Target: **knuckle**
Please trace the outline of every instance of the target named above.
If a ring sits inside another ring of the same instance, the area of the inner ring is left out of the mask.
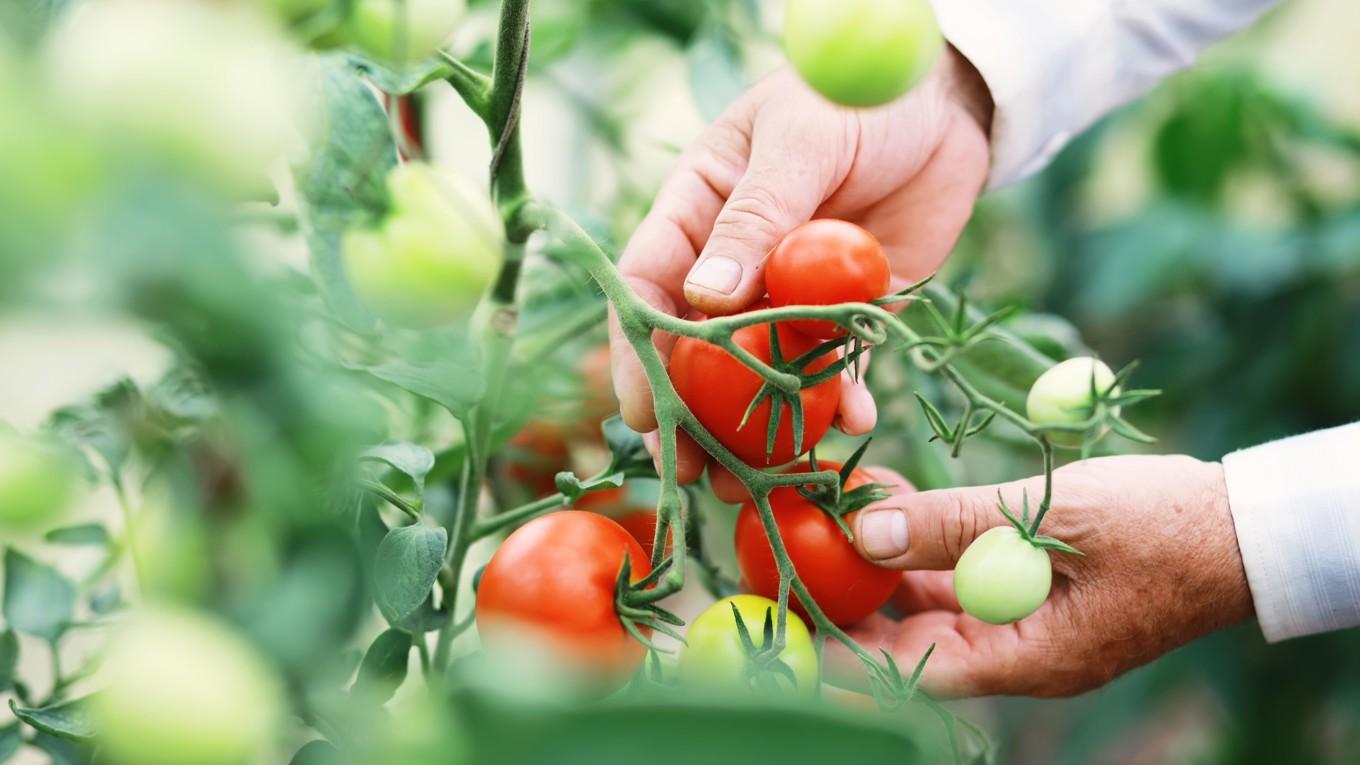
[[[761,186],[749,186],[740,190],[731,197],[718,218],[715,227],[727,238],[763,244],[772,242],[780,235],[783,221],[789,218],[783,201],[775,191]]]

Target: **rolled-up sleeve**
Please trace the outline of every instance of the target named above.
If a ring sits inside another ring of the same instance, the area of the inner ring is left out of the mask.
[[[1360,422],[1277,441],[1227,455],[1223,461],[1229,501],[1247,578],[1261,629],[1269,642],[1360,625]]]
[[[943,36],[976,67],[991,91],[995,108],[992,129],[992,167],[989,188],[1019,180],[1043,168],[1071,139],[1108,112],[1145,92],[1170,74],[1193,63],[1203,48],[1251,24],[1278,0],[960,0],[932,0]]]

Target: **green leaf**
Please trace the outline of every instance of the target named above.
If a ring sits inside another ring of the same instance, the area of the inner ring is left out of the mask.
[[[14,700],[10,700],[9,705],[16,717],[35,729],[58,737],[76,741],[87,741],[94,737],[96,731],[90,715],[87,703],[89,696],[40,708],[29,708],[19,707]]]
[[[744,70],[741,51],[732,29],[711,12],[686,52],[692,94],[705,121],[714,121],[727,106],[747,89],[748,83]]]
[[[32,740],[31,745],[50,755],[52,765],[96,765],[94,755],[90,748],[91,744],[84,742],[78,742],[43,732],[39,732]]]
[[[298,750],[290,761],[290,765],[341,765],[342,759],[339,750],[327,741],[318,739],[307,743]]]
[[[376,378],[397,386],[416,396],[428,399],[443,407],[457,419],[466,420],[471,409],[484,395],[485,383],[479,368],[465,360],[450,360],[438,361],[430,366],[426,366],[397,362],[358,368]]]
[[[355,56],[351,58],[352,65],[359,71],[376,87],[386,93],[394,95],[405,95],[420,89],[431,82],[444,79],[452,72],[452,66],[441,58],[433,58],[414,63],[401,69],[393,69],[363,57]]]
[[[388,442],[367,450],[361,455],[361,459],[380,461],[411,478],[422,495],[423,495],[425,478],[434,467],[435,461],[433,453],[427,448],[407,442]]]
[[[75,546],[107,546],[111,540],[110,536],[104,526],[98,523],[89,523],[49,530],[44,536],[45,541],[52,544]]]
[[[0,763],[6,763],[23,746],[24,742],[21,729],[18,723],[14,723],[0,729]]]
[[[428,596],[442,566],[447,539],[446,530],[418,524],[392,529],[378,546],[374,563],[374,594],[377,605],[389,623],[397,624],[417,609]]]
[[[117,579],[111,579],[106,583],[90,592],[89,601],[91,611],[98,615],[105,615],[119,608],[122,604],[122,595],[121,586]]]
[[[1050,536],[1042,536],[1035,536],[1032,543],[1041,548],[1054,550],[1078,556],[1084,557],[1084,553],[1060,540]]]
[[[5,577],[3,614],[8,624],[21,632],[51,640],[58,638],[72,617],[76,599],[76,590],[73,584],[56,570],[29,557],[13,548],[7,548],[4,560]]]
[[[372,331],[375,325],[372,316],[355,295],[344,272],[341,250],[342,233],[350,226],[365,225],[388,204],[384,178],[398,159],[386,114],[375,96],[345,56],[333,55],[317,58],[315,71],[317,128],[310,155],[292,168],[298,192],[300,227],[310,250],[312,272],[325,302],[344,321],[360,331]]]
[[[379,635],[369,647],[359,667],[357,676],[351,690],[353,694],[360,696],[363,700],[381,705],[390,699],[406,678],[410,652],[413,646],[412,636],[404,630],[391,628]]]
[[[13,629],[7,629],[0,633],[0,693],[12,689],[17,676],[17,666],[20,648],[17,635]]]

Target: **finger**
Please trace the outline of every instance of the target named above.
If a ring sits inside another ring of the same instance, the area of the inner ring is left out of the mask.
[[[949,571],[904,571],[901,583],[893,595],[891,601],[900,612],[907,615],[937,610],[959,612],[961,608],[953,587],[953,573]]]
[[[639,296],[657,309],[678,317],[688,312],[682,285],[712,228],[723,203],[744,170],[744,159],[747,148],[746,133],[733,122],[717,122],[685,153],[655,199],[652,209],[635,231],[619,260],[620,273]],[[610,340],[613,376],[622,419],[633,429],[642,433],[656,428],[651,392],[641,364],[625,336],[612,303],[610,307]],[[653,337],[664,362],[675,339],[662,332]]]
[[[798,131],[781,124],[782,132],[753,134],[750,164],[732,192],[717,217],[707,242],[685,282],[685,297],[691,305],[705,313],[723,315],[739,311],[761,297],[765,291],[761,269],[764,259],[786,233],[811,218],[824,198],[829,181],[820,167],[826,160],[824,154],[811,148],[812,139],[799,139]]]
[[[696,481],[703,473],[707,460],[707,453],[684,430],[676,430],[676,479],[678,484],[686,484]],[[653,457],[654,464],[658,473],[663,474],[660,455],[660,433],[654,430],[643,435],[644,444]]]
[[[714,494],[720,501],[730,504],[738,504],[746,501],[751,497],[745,485],[732,473],[714,461],[708,468],[709,481]]]
[[[842,373],[841,396],[835,422],[836,427],[848,435],[857,436],[866,434],[872,431],[876,425],[877,415],[876,403],[863,377],[853,378],[847,369]]]
[[[951,569],[968,545],[987,529],[1008,523],[998,509],[998,489],[1011,509],[1021,507],[1023,491],[1034,498],[1042,494],[1042,478],[995,486],[971,487],[929,491],[895,496],[859,513],[853,522],[856,546],[864,557],[880,566],[899,569]]]

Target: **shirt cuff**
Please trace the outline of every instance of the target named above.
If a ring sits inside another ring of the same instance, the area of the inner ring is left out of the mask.
[[[1360,422],[1274,442],[1226,455],[1223,462],[1228,497],[1244,566],[1261,630],[1269,642],[1360,625]]]

